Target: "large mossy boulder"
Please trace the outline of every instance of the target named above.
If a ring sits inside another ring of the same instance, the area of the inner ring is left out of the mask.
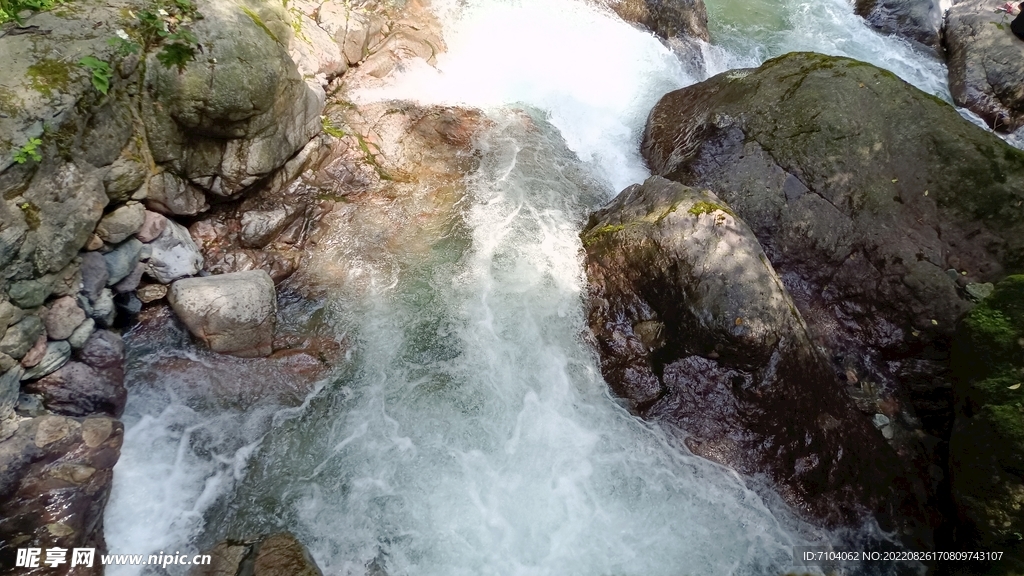
[[[695,453],[750,474],[766,476],[793,507],[828,525],[856,524],[867,509],[890,527],[898,518],[899,528],[914,534],[922,517],[918,500],[895,452],[857,411],[826,359],[812,340],[805,323],[753,233],[731,208],[709,191],[701,191],[654,176],[641,185],[633,185],[592,216],[582,234],[590,289],[589,323],[599,346],[603,375],[617,394],[630,400],[640,416],[668,423],[685,431],[686,445]]]
[[[948,375],[948,347],[958,319],[972,307],[971,289],[1024,267],[1024,153],[962,118],[952,106],[913,87],[888,72],[862,62],[810,53],[795,53],[768,61],[758,69],[732,71],[664,96],[649,116],[642,149],[652,171],[688,185],[711,188],[750,225],[810,326],[814,338],[831,351],[837,372],[845,374],[864,412],[875,411],[915,429],[920,416],[926,432],[939,438],[947,435],[951,419],[951,385]]]
[[[181,69],[163,66],[152,53],[146,65],[144,118],[154,161],[166,166],[193,186],[218,197],[233,197],[276,170],[320,132],[320,115],[324,106],[322,90],[319,94],[307,85],[288,53],[287,43],[293,33],[286,8],[274,3],[221,0],[197,4],[205,17],[192,25],[203,51],[197,59]],[[166,200],[155,207],[164,211],[175,205]]]
[[[959,327],[953,353],[953,365],[956,382],[956,420],[950,446],[950,466],[952,491],[962,525],[957,538],[969,549],[1003,550],[1008,554],[1017,574],[1024,570],[1024,483],[1024,339],[1024,275],[1014,275],[997,284],[993,293],[966,316]]]
[[[1013,17],[993,10],[996,4],[985,0],[964,0],[954,3],[946,15],[945,42],[948,52],[950,90],[956,103],[977,113],[994,129],[1004,132],[1012,132],[1024,126],[1024,44],[1011,32],[1010,23]]]

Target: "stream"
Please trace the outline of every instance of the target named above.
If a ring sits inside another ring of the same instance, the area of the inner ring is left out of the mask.
[[[353,95],[363,101],[396,99],[480,108],[492,124],[476,142],[482,165],[466,178],[464,192],[410,245],[382,248],[359,226],[329,231],[310,258],[322,277],[338,271],[321,301],[282,301],[281,317],[347,343],[345,361],[292,408],[257,390],[219,399],[208,391],[239,375],[212,368],[208,354],[179,335],[174,347],[129,335],[125,442],[105,520],[107,545],[114,554],[194,553],[229,535],[291,530],[307,546],[326,575],[363,575],[373,565],[391,576],[781,574],[791,567],[792,546],[838,542],[841,537],[804,525],[761,482],[687,453],[657,426],[636,419],[610,396],[587,338],[584,300],[586,288],[578,233],[590,212],[648,174],[637,148],[647,113],[662,94],[727,69],[752,66],[787,51],[809,50],[857,58],[888,69],[927,92],[948,100],[944,65],[901,41],[868,29],[846,0],[707,0],[713,44],[703,47],[705,69],[696,75],[657,39],[580,0],[447,0],[433,3],[445,26],[448,49],[435,67],[414,64],[382,88]],[[108,567],[110,575],[163,574],[138,567]],[[371,206],[361,217],[369,229],[380,216]],[[273,386],[276,375],[266,374],[261,386]]]

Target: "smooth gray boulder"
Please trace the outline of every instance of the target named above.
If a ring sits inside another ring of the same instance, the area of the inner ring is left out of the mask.
[[[197,246],[186,228],[172,221],[167,221],[165,228],[156,239],[150,243],[151,253],[147,263],[147,273],[156,280],[164,284],[168,284],[180,278],[197,274],[203,265],[203,258]]]
[[[272,343],[276,320],[276,294],[272,278],[263,269],[198,278],[189,278],[176,281],[171,285],[167,296],[172,308],[194,336],[203,341],[214,351],[242,357],[268,356],[272,351]]]

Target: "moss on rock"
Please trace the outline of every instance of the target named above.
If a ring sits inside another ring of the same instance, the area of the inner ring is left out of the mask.
[[[1010,573],[1024,565],[1024,547],[1017,535],[1024,532],[1024,477],[1024,331],[1024,275],[1009,276],[998,284],[993,293],[966,316],[959,326],[953,358],[953,367],[956,375],[957,421],[951,441],[951,467],[953,493],[974,544],[994,548],[1006,547],[1010,561],[1006,568],[998,567],[994,573]]]

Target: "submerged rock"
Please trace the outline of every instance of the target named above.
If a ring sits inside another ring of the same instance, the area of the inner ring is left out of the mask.
[[[242,357],[268,356],[272,351],[273,335],[276,322],[276,296],[273,280],[263,269],[198,278],[182,279],[171,285],[167,297],[176,314],[185,324],[193,335],[199,338],[214,351]]]
[[[291,533],[280,533],[242,540],[226,540],[218,544],[207,553],[213,558],[210,565],[196,566],[189,572],[189,576],[323,576],[321,571],[305,547]]]
[[[968,0],[954,3],[946,17],[945,40],[947,48],[950,89],[957,105],[968,108],[983,118],[993,129],[1005,132],[1013,132],[1024,125],[1024,44],[1010,31],[1010,22],[1014,17],[992,10],[997,4],[981,0]]]
[[[912,529],[921,513],[898,458],[876,430],[857,413],[824,356],[813,343],[804,322],[750,229],[716,196],[654,176],[641,185],[633,185],[593,216],[582,234],[591,289],[588,320],[599,344],[603,374],[615,391],[631,401],[642,416],[668,422],[686,431],[686,444],[693,452],[750,474],[766,474],[791,504],[832,525],[856,523],[865,508]]]
[[[953,367],[956,380],[956,420],[950,444],[950,471],[952,492],[962,524],[956,534],[964,549],[976,548],[1006,551],[1008,557],[1006,566],[1013,565],[1017,574],[1024,569],[1024,545],[1018,535],[1024,532],[1024,432],[1024,341],[1024,275],[1010,276],[997,284],[993,293],[969,314],[960,325],[953,353]]]

